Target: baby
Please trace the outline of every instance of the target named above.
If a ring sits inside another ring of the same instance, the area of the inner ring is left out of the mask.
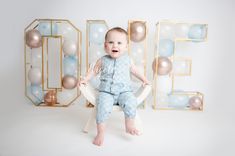
[[[140,133],[135,125],[135,118],[137,106],[137,102],[130,85],[131,83],[130,76],[130,72],[143,82],[143,85],[150,84],[146,77],[141,74],[133,63],[128,55],[127,51],[128,47],[128,36],[127,32],[123,29],[119,27],[116,27],[111,29],[106,33],[105,37],[104,50],[108,54],[98,59],[93,69],[89,70],[85,78],[78,83],[80,84],[85,84],[94,76],[100,73],[100,79],[99,92],[96,103],[97,114],[96,116],[97,130],[97,134],[93,142],[93,144],[100,146],[104,142],[105,122],[109,116],[112,110],[113,104],[118,104],[122,109],[124,113],[125,117],[125,122],[126,132],[135,135],[139,135]]]

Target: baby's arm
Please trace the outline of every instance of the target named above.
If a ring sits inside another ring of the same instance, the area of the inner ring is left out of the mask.
[[[93,69],[92,66],[88,71],[86,75],[83,79],[79,81],[78,85],[82,84],[86,84],[92,77],[97,75],[100,71],[101,67],[101,59],[97,60],[97,61]]]
[[[132,60],[131,63],[131,73],[143,82],[143,85],[151,84],[150,83],[146,77],[142,74],[140,73],[137,67],[133,62]]]

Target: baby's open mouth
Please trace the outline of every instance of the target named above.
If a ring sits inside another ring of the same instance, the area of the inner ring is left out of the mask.
[[[112,52],[118,52],[118,50],[112,50]]]

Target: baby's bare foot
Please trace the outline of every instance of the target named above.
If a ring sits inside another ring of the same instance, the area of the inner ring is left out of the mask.
[[[125,120],[126,132],[132,135],[140,135],[140,131],[136,128],[135,124],[135,120],[134,119],[126,118]]]
[[[93,143],[94,144],[98,146],[101,146],[103,144],[104,138],[104,134],[102,133],[98,133],[96,137],[94,138]]]

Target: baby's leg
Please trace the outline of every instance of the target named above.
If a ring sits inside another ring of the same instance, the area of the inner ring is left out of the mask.
[[[93,144],[100,146],[103,144],[104,138],[105,127],[105,123],[104,123],[108,118],[109,117],[112,110],[113,104],[114,102],[113,95],[105,92],[100,92],[97,99],[97,108],[96,106],[97,112],[96,116],[97,130],[97,134],[95,138],[94,139]]]
[[[93,144],[100,146],[103,144],[104,139],[105,125],[104,123],[99,123],[101,124],[97,124],[97,134],[93,141]]]
[[[136,109],[137,105],[136,98],[133,94],[132,92],[123,92],[125,93],[121,93],[118,99],[118,102],[122,108],[124,112],[125,118],[125,122],[126,132],[129,133],[133,135],[139,135],[140,133],[138,129],[136,127],[135,123]]]

